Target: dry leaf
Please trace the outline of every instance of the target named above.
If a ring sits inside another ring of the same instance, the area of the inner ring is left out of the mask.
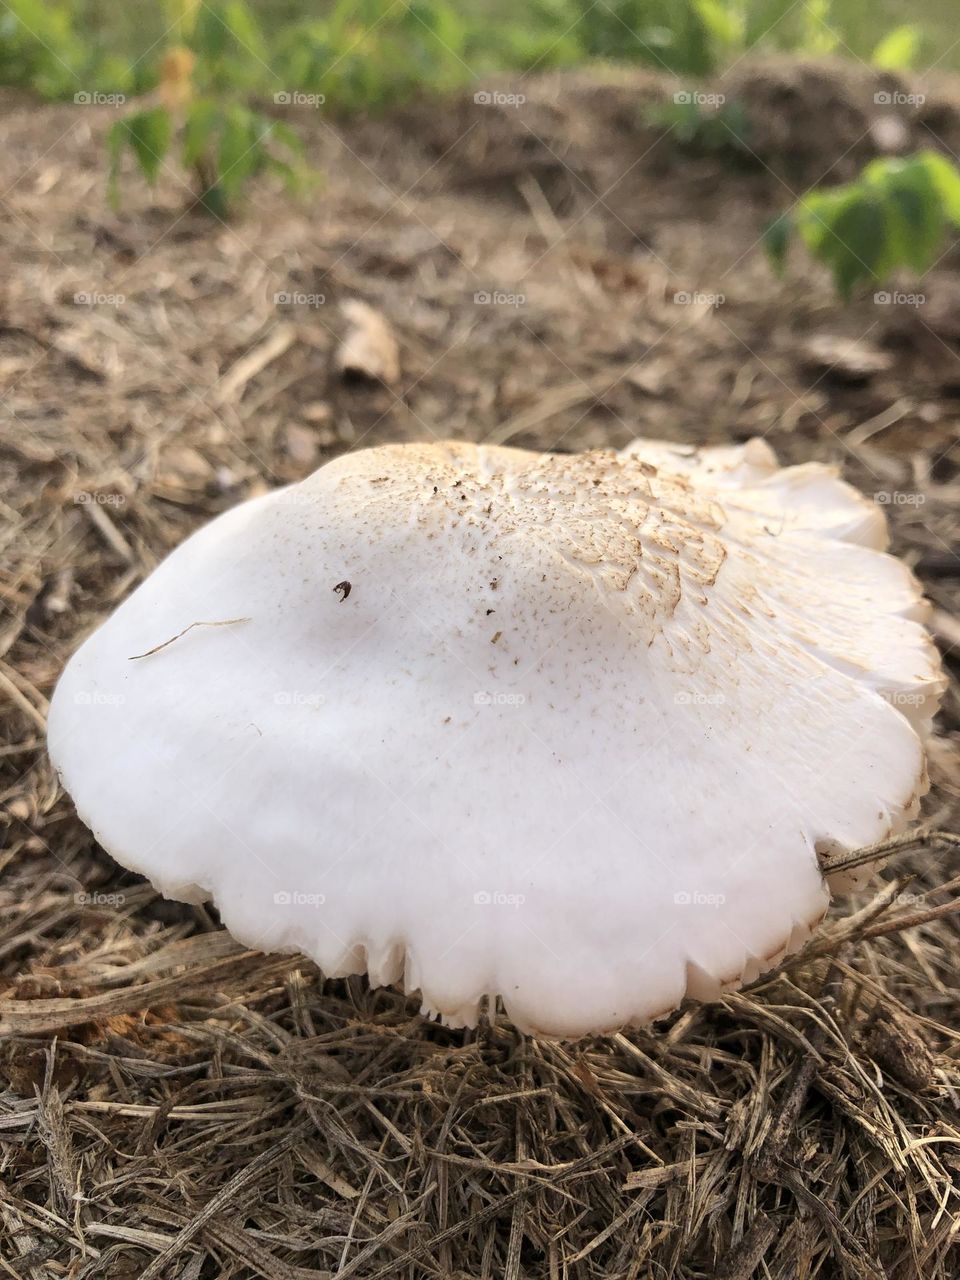
[[[811,337],[804,345],[803,352],[805,363],[838,381],[859,384],[889,369],[893,362],[891,355],[866,342],[824,333]]]
[[[389,323],[381,313],[358,299],[348,299],[342,305],[342,309],[349,322],[347,333],[337,353],[337,366],[343,373],[393,384],[399,379],[400,369],[398,344]]]

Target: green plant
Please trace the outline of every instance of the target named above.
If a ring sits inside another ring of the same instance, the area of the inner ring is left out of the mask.
[[[268,97],[280,89],[324,94],[335,109],[373,109],[421,92],[455,90],[476,74],[564,65],[592,57],[638,62],[690,76],[710,75],[753,49],[775,48],[809,54],[852,52],[886,69],[905,69],[917,61],[920,39],[917,27],[901,25],[876,44],[874,0],[655,0],[492,0],[329,0],[305,6],[291,0],[167,0],[155,5],[118,5],[115,0],[8,0],[0,6],[0,82],[29,86],[48,98],[70,97],[79,90],[132,95],[157,85],[165,38],[197,53],[197,93],[226,92]]]
[[[475,75],[497,70],[566,64],[583,55],[573,33],[565,0],[542,0],[526,6],[523,21],[488,22],[482,14],[467,15],[453,0],[408,0],[400,4],[374,0],[340,0],[325,17],[298,23],[280,30],[273,47],[271,62],[290,90],[320,93],[332,111],[374,110],[425,92],[438,93],[451,92],[470,82]]]
[[[320,93],[334,111],[381,107],[399,99],[409,97],[425,86],[439,92],[456,88],[470,78],[470,69],[463,60],[466,37],[465,25],[453,7],[440,0],[430,0],[386,9],[381,3],[368,1],[364,4],[338,3],[328,17],[296,24],[281,32],[275,47],[274,63],[291,87]]]
[[[878,159],[869,163],[855,182],[827,190],[816,190],[806,194],[790,212],[782,215],[766,230],[765,247],[776,270],[783,271],[790,241],[795,231],[813,256],[830,268],[839,294],[848,299],[857,283],[884,280],[897,270],[907,267],[919,276],[934,264],[950,227],[960,227],[960,168],[938,153],[927,150],[904,159]]]
[[[109,132],[111,159],[110,190],[114,204],[119,200],[118,179],[121,159],[125,151],[132,151],[146,180],[153,184],[174,143],[179,139],[181,163],[193,174],[196,200],[207,212],[222,219],[229,218],[243,184],[258,174],[271,171],[280,175],[290,189],[296,189],[307,176],[300,162],[301,148],[296,134],[281,122],[265,117],[242,103],[221,104],[205,97],[190,102],[181,128],[177,128],[171,111],[164,105],[146,109],[118,121]]]
[[[256,50],[263,45],[259,29],[243,0],[197,4],[195,0],[173,0],[174,30],[186,43],[172,46],[163,58],[159,91],[160,103],[128,115],[113,126],[108,137],[111,156],[110,191],[114,203],[118,198],[118,181],[123,154],[132,152],[145,178],[154,184],[164,161],[176,144],[181,164],[192,174],[198,204],[216,217],[228,218],[243,185],[259,173],[277,172],[289,187],[296,187],[305,175],[299,138],[290,127],[255,110],[245,100],[262,87],[267,68]]]
[[[0,83],[30,88],[47,98],[67,98],[84,93],[96,93],[132,95],[150,88],[155,81],[150,69],[115,52],[108,52],[78,30],[77,5],[66,0],[6,0],[0,8]]]
[[[179,39],[194,55],[192,78],[196,93],[218,96],[239,95],[251,96],[272,93],[276,83],[272,55],[266,35],[245,0],[205,0],[201,5],[192,0],[171,0],[181,14]]]
[[[865,58],[872,55],[874,66],[891,70],[908,70],[918,58],[922,37],[917,26],[901,26],[890,32],[874,48],[876,14],[863,0],[747,0],[607,0],[598,4],[590,0],[570,0],[570,10],[576,22],[575,30],[585,55],[648,63],[682,75],[702,76],[715,73],[753,49],[775,48],[803,55],[852,54]]]
[[[609,0],[601,5],[588,0],[573,0],[571,10],[575,16],[577,37],[586,56],[647,63],[679,74],[706,75],[716,70],[720,60],[715,40],[694,0]],[[719,14],[725,9],[724,0],[709,0],[707,7]]]
[[[586,54],[644,62],[681,74],[699,76],[715,73],[753,48],[775,47],[811,54],[831,53],[840,43],[842,34],[832,12],[831,0],[810,0],[798,5],[792,0],[614,0],[598,5],[589,0],[575,0],[574,6],[578,11],[578,34]]]
[[[724,153],[740,159],[755,162],[749,143],[750,128],[748,118],[742,103],[737,101],[704,102],[712,95],[682,92],[676,94],[673,100],[649,108],[645,113],[645,120],[652,125],[667,128],[676,142],[684,149],[692,152],[713,154]]]
[[[477,74],[490,73],[507,69],[528,70],[570,65],[583,60],[585,53],[580,41],[576,24],[576,15],[571,13],[570,0],[525,0],[522,10],[514,11],[518,15],[506,21],[491,21],[484,16],[468,24],[464,50],[464,59]]]
[[[894,29],[882,38],[873,51],[871,58],[872,64],[880,70],[903,71],[912,69],[916,65],[923,43],[923,34],[917,26],[905,25]]]

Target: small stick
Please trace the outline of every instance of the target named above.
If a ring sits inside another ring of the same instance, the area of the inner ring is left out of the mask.
[[[931,921],[960,911],[960,900],[955,900],[948,903],[933,907],[925,911],[898,916],[891,920],[874,925],[862,932],[859,936],[864,939],[883,936],[927,923]]]
[[[788,1167],[784,1157],[788,1146],[796,1131],[798,1118],[822,1059],[821,1052],[828,1039],[828,1033],[822,1022],[818,1021],[811,1032],[810,1043],[813,1053],[806,1054],[795,1067],[788,1092],[753,1164],[755,1174],[760,1180],[784,1183]],[[830,1016],[837,1009],[843,985],[843,976],[834,961],[829,968],[820,991],[818,1006]]]
[[[103,508],[95,503],[84,503],[83,509],[93,525],[108,546],[112,550],[127,564],[133,564],[136,559],[135,553],[116,525]]]
[[[187,1224],[141,1274],[141,1280],[153,1280],[165,1274],[168,1264],[174,1260],[211,1219],[230,1204],[231,1200],[251,1182],[268,1169],[305,1137],[308,1127],[307,1121],[303,1121],[285,1137],[276,1142],[239,1170],[206,1204]]]
[[[910,401],[903,399],[897,401],[879,414],[858,426],[849,432],[846,437],[846,443],[855,448],[901,420],[912,408]]]
[[[727,1257],[716,1274],[716,1280],[750,1280],[765,1256],[780,1230],[780,1226],[776,1220],[762,1213],[758,1213],[749,1229],[739,1243]]]
[[[291,325],[279,325],[266,339],[239,358],[222,377],[214,392],[213,403],[219,406],[238,396],[249,381],[260,373],[271,363],[284,354],[297,339],[296,329]]]
[[[132,655],[128,660],[138,660],[153,655],[169,646],[195,628],[202,627],[218,627],[248,622],[253,620],[249,617],[239,617],[217,621],[196,621],[190,624],[181,631],[169,639],[138,655]]]
[[[0,689],[44,734],[46,730],[46,722],[44,714],[34,705],[18,687],[16,683],[0,668]]]
[[[823,857],[820,861],[821,872],[826,876],[842,871],[850,870],[868,863],[879,861],[900,850],[915,844],[923,846],[938,843],[943,843],[960,847],[960,834],[941,830],[926,831],[922,829],[916,831],[899,835],[836,857]]]

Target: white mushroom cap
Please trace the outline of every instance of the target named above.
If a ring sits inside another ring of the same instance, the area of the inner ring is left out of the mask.
[[[547,454],[465,444],[387,446],[340,457],[298,485],[249,501],[215,520],[178,548],[74,655],[56,690],[49,720],[49,750],[78,809],[106,850],[174,898],[212,897],[236,938],[259,949],[303,950],[330,976],[368,970],[373,984],[401,981],[453,1025],[473,1024],[482,996],[499,994],[520,1027],[568,1037],[647,1019],[760,973],[801,941],[829,904],[816,853],[862,846],[902,827],[926,784],[922,745],[943,686],[916,579],[886,553],[883,513],[821,465],[781,468],[762,442],[743,447],[686,451],[665,443],[638,442],[623,453]]]

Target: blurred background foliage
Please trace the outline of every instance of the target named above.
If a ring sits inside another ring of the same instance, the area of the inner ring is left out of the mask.
[[[752,48],[818,55],[834,53],[899,67],[920,61],[960,69],[960,45],[955,43],[955,0],[923,0],[908,7],[899,0],[657,0],[466,0],[332,0],[298,3],[294,0],[146,0],[122,5],[113,0],[5,0],[0,18],[0,82],[28,87],[49,98],[71,98],[77,89],[133,95],[157,86],[164,47],[179,39],[213,62],[217,86],[271,94],[279,88],[321,93],[343,110],[382,107],[422,90],[450,90],[483,73],[569,65],[598,57],[642,63],[681,74],[709,75]]]
[[[296,94],[308,95],[332,115],[382,109],[418,95],[455,92],[486,74],[535,71],[613,59],[693,78],[715,76],[748,53],[786,52],[802,56],[840,56],[898,73],[920,68],[960,69],[960,40],[952,33],[956,0],[922,0],[908,9],[892,0],[522,0],[315,0],[169,0],[121,5],[112,0],[4,0],[0,18],[0,82],[34,91],[47,98],[90,102],[105,94],[128,105],[110,131],[110,190],[116,202],[125,158],[130,156],[151,184],[171,153],[191,175],[197,202],[215,217],[227,218],[247,180],[271,171],[293,189],[309,180],[298,134],[276,112]],[[878,162],[844,187],[810,193],[773,222],[765,240],[773,265],[781,270],[793,237],[831,269],[838,292],[846,297],[862,282],[884,280],[904,267],[919,275],[941,255],[943,243],[960,224],[960,170],[942,156],[929,152]],[[675,94],[650,121],[674,132],[674,142],[750,160],[749,126],[736,100],[707,111]]]

